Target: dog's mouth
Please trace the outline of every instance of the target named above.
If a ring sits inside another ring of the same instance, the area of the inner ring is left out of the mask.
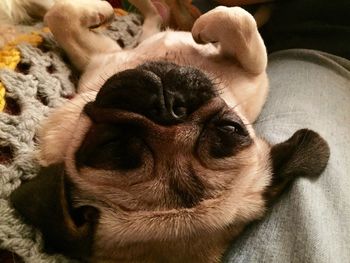
[[[92,124],[76,154],[77,169],[105,170],[119,175],[128,173],[137,174],[134,178],[128,177],[130,185],[139,185],[144,181],[157,180],[166,186],[173,196],[167,207],[191,207],[207,197],[205,188],[210,187],[203,171],[208,169],[212,160],[218,160],[231,157],[252,143],[249,133],[239,116],[217,95],[213,84],[203,73],[195,69],[187,67],[182,67],[169,63],[159,62],[146,64],[135,69],[122,72],[112,77],[107,81],[98,94],[95,101],[87,104],[83,110],[91,118]],[[152,166],[148,171],[144,166]],[[198,164],[203,168],[198,171]],[[162,188],[163,193],[167,191]]]

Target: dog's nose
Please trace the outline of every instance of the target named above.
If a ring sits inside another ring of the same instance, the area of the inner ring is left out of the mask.
[[[143,115],[155,122],[164,125],[172,125],[182,122],[194,111],[214,96],[213,86],[208,78],[201,71],[187,67],[181,67],[171,63],[149,63],[134,69],[128,70],[118,73],[107,80],[98,94],[94,103],[96,107],[105,108],[110,108],[126,110]]]

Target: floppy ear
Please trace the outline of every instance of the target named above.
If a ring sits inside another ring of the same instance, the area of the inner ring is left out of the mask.
[[[65,174],[63,165],[55,165],[42,168],[37,176],[33,179],[24,183],[11,194],[10,199],[13,206],[24,219],[28,223],[42,231],[45,251],[49,253],[61,253],[71,257],[80,259],[88,257],[91,252],[94,230],[98,217],[98,210],[90,206],[84,206],[77,208],[73,208],[71,204],[70,188],[72,187],[67,181]]]
[[[314,178],[320,175],[326,167],[330,154],[330,150],[326,141],[317,133],[311,130],[305,129],[301,129],[294,133],[293,136],[286,141],[273,146],[270,153],[272,164],[272,169],[273,175],[271,184],[267,189],[265,193],[265,197],[268,202],[272,201],[275,197],[279,195],[290,182],[295,178],[299,176],[308,177],[312,177]]]

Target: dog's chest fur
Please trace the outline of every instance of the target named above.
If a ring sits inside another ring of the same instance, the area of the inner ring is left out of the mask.
[[[112,262],[147,263],[176,263],[180,262],[193,263],[217,263],[222,261],[222,255],[229,242],[240,233],[243,228],[244,227],[235,225],[231,229],[226,228],[221,231],[210,234],[178,240],[170,242],[165,241],[159,242],[160,241],[154,242],[150,241],[146,243],[132,244],[130,246],[118,247],[118,249],[109,248],[112,254],[113,260],[108,259],[104,259],[102,254],[100,258],[97,252],[97,258],[101,259],[103,260],[98,262]],[[106,243],[98,245],[106,246],[107,242]],[[99,250],[97,245],[97,251]]]

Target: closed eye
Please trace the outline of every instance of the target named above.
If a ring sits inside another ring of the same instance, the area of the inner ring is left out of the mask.
[[[203,143],[207,145],[210,156],[216,159],[229,157],[233,155],[243,148],[251,144],[252,140],[249,135],[248,131],[239,117],[232,111],[225,111],[219,113],[210,120],[209,120],[200,136],[199,140]]]
[[[247,136],[248,134],[247,130],[243,127],[241,123],[235,121],[227,120],[223,120],[216,124],[218,130],[224,133],[227,133],[232,135],[236,134],[244,136]]]
[[[146,147],[142,139],[138,135],[134,127],[124,126],[119,126],[107,124],[97,124],[92,128],[91,128],[84,140],[76,155],[78,167],[82,167],[86,166],[98,169],[111,170],[116,170],[120,169],[124,170],[135,169],[141,166],[143,153]]]

